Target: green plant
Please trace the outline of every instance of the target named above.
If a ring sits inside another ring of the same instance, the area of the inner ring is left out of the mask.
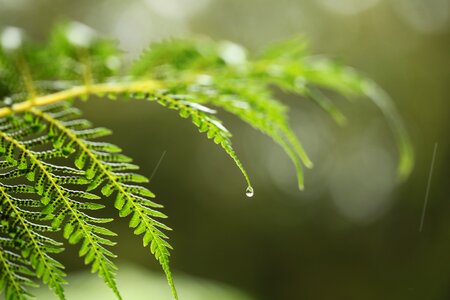
[[[405,178],[412,168],[413,156],[407,136],[392,104],[386,94],[371,81],[362,77],[353,70],[328,59],[308,56],[305,45],[301,40],[295,39],[272,46],[260,55],[250,60],[241,46],[228,42],[216,43],[206,39],[172,40],[153,44],[128,68],[121,68],[121,54],[114,42],[97,36],[92,30],[81,24],[73,23],[58,26],[45,46],[24,39],[20,29],[8,28],[2,34],[0,54],[0,99],[4,102],[0,112],[0,198],[0,286],[8,299],[25,299],[31,295],[27,288],[34,286],[37,277],[50,287],[60,299],[64,299],[65,274],[63,265],[54,258],[64,249],[56,230],[71,244],[80,244],[79,254],[120,298],[115,279],[116,265],[110,260],[116,256],[111,252],[113,232],[102,225],[114,219],[92,217],[93,211],[114,203],[120,217],[131,216],[130,225],[136,235],[143,235],[143,246],[148,246],[163,268],[175,300],[177,296],[169,266],[169,245],[164,230],[171,230],[157,220],[166,216],[157,210],[163,207],[151,200],[155,195],[140,184],[148,181],[146,177],[133,172],[138,168],[116,145],[96,140],[110,134],[108,129],[96,127],[81,117],[81,112],[73,106],[73,99],[89,99],[97,97],[144,99],[177,111],[181,117],[187,118],[230,156],[242,173],[248,185],[246,193],[251,198],[253,191],[248,175],[232,147],[231,134],[217,117],[214,110],[204,105],[215,106],[233,114],[270,137],[284,149],[296,168],[299,188],[304,187],[302,166],[311,167],[312,163],[288,124],[287,107],[273,98],[270,85],[304,96],[315,101],[340,124],[345,120],[338,108],[321,93],[320,89],[328,89],[349,97],[366,96],[374,101],[385,115],[395,135],[400,153],[399,174]]]

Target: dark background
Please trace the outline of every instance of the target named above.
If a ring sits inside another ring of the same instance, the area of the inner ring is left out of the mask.
[[[397,158],[392,137],[379,111],[368,102],[347,103],[336,98],[351,122],[344,128],[339,127],[310,102],[275,91],[280,99],[292,107],[290,114],[293,126],[315,163],[315,168],[306,174],[306,192],[297,191],[294,170],[285,154],[267,138],[224,113],[220,114],[234,135],[234,146],[251,176],[255,189],[254,198],[245,198],[245,183],[231,160],[221,150],[172,112],[149,103],[96,100],[78,104],[95,124],[113,129],[115,134],[109,139],[119,145],[140,165],[144,174],[150,176],[162,153],[167,153],[150,185],[170,217],[166,223],[174,229],[170,234],[173,247],[172,265],[176,278],[189,275],[227,284],[243,291],[253,299],[450,299],[450,173],[449,169],[450,65],[450,3],[445,0],[347,0],[343,1],[233,0],[62,1],[0,0],[0,26],[14,25],[26,29],[35,39],[43,39],[56,21],[64,18],[85,23],[105,35],[119,39],[128,59],[136,56],[149,42],[167,37],[206,35],[218,40],[233,40],[256,52],[277,40],[303,34],[310,43],[311,52],[336,57],[374,79],[392,96],[409,130],[416,154],[416,165],[410,178],[402,183],[397,180],[395,172]],[[120,235],[118,247],[119,263],[131,262],[159,272],[159,268],[141,242],[128,230],[126,219],[112,225]],[[419,230],[433,150],[437,142],[438,146],[423,230]],[[72,248],[61,259],[72,272],[82,268],[81,260],[76,258],[77,248]]]

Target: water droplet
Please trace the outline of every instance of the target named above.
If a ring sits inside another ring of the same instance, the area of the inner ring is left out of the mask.
[[[253,197],[254,193],[254,191],[252,187],[250,185],[248,188],[247,186],[246,192],[246,196],[250,198],[251,197]]]

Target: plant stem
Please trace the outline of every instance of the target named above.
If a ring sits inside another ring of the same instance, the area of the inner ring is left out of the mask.
[[[14,113],[27,111],[36,106],[43,106],[55,103],[77,97],[86,96],[97,94],[110,93],[118,94],[126,92],[136,93],[137,92],[152,92],[162,87],[161,82],[154,80],[148,80],[144,81],[139,81],[123,83],[106,83],[78,86],[65,90],[43,96],[37,97],[15,104],[10,107],[0,108],[0,118]]]

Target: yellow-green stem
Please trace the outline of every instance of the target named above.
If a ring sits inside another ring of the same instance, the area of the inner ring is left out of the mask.
[[[78,97],[98,94],[111,93],[118,94],[126,92],[136,93],[141,92],[152,92],[162,87],[161,82],[154,80],[147,80],[145,81],[139,81],[124,83],[107,83],[93,84],[89,86],[78,86],[65,90],[42,96],[32,98],[28,100],[15,104],[10,107],[5,107],[0,109],[0,118],[7,116],[13,113],[21,112],[25,112],[34,107],[43,106]]]

